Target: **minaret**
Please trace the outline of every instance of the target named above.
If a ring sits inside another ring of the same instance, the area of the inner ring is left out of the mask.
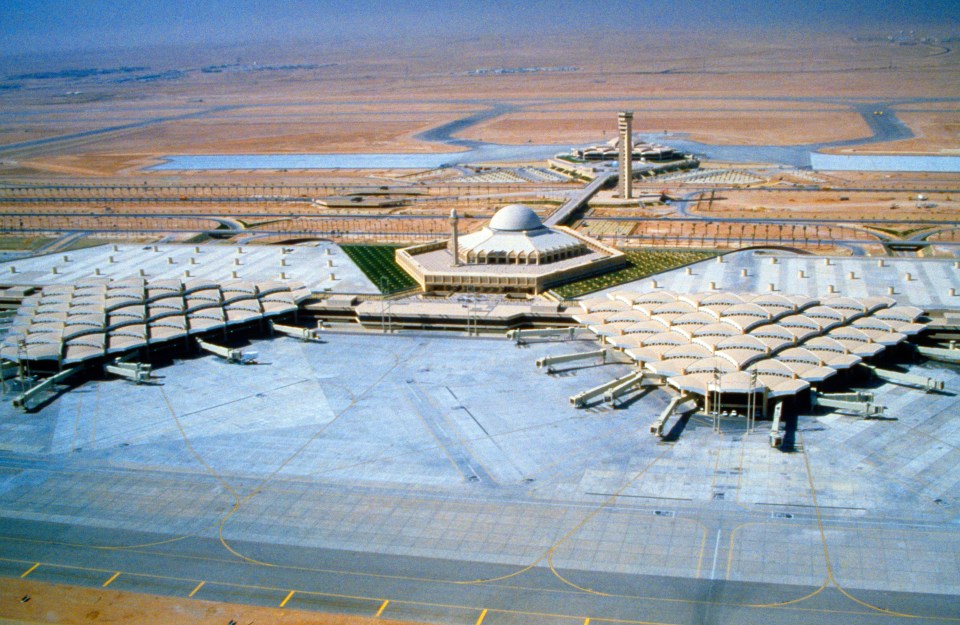
[[[459,266],[460,262],[458,252],[458,215],[456,209],[452,209],[450,214],[449,221],[451,228],[451,239],[453,262],[453,266]]]
[[[619,147],[619,183],[622,199],[632,199],[632,155],[633,151],[632,136],[632,124],[633,114],[630,110],[618,113]]]

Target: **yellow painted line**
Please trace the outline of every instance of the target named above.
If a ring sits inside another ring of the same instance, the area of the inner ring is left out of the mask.
[[[703,534],[700,547],[697,566],[695,576],[695,578],[700,578],[701,574],[703,560],[707,539],[707,528],[703,526]]]
[[[734,527],[732,531],[731,531],[729,544],[727,561],[725,579],[729,581],[733,565],[735,545],[736,535],[741,528],[745,526],[754,524],[754,522],[745,522]]]
[[[487,613],[487,609],[483,609],[475,625],[482,625],[483,622]]]
[[[584,621],[584,625],[589,625],[591,620],[588,616]]]
[[[862,616],[873,613],[862,609],[841,609],[807,608],[798,606],[794,603],[776,604],[752,604],[731,602],[695,600],[637,595],[613,595],[613,596],[684,605],[705,606],[724,606],[757,609],[778,609],[791,612],[818,614]],[[455,609],[466,611],[474,611],[476,607],[451,603],[404,600],[393,599],[392,603],[432,608]],[[503,614],[569,619],[578,619],[581,617],[568,614],[526,611],[520,610],[495,610]],[[382,600],[378,598],[304,590],[298,592],[311,596],[362,600],[374,602]],[[144,573],[127,572],[127,575],[139,578],[165,580],[184,582],[196,582],[195,578],[186,578],[175,576]],[[626,625],[677,625],[657,622],[610,618],[593,619],[592,622],[616,623]],[[283,591],[280,587],[237,583],[223,584],[235,588],[270,591]],[[64,564],[51,564],[57,568],[108,573],[110,570]],[[960,625],[960,617],[948,616],[929,617]],[[0,557],[0,562],[12,562],[26,564],[30,561]],[[49,544],[65,544],[38,540],[18,539],[22,542]],[[228,561],[224,559],[195,557],[191,559],[207,561]],[[506,586],[511,588],[542,591],[542,589],[522,586]],[[282,567],[297,570],[315,570],[304,567]],[[131,550],[131,552],[152,554],[157,552]],[[952,534],[948,532],[930,532],[935,533]]]
[[[30,573],[34,571],[40,564],[41,563],[37,562],[22,574],[21,575],[20,577],[23,578],[27,577]]]
[[[206,581],[200,581],[197,586],[189,593],[188,598],[192,598],[204,585]]]
[[[106,587],[112,583],[112,582],[122,573],[118,571],[113,574],[107,581],[103,583],[102,587]]]
[[[375,618],[379,618],[382,614],[386,608],[389,603],[389,600],[384,600],[384,601],[375,615]]]
[[[293,596],[295,593],[294,589],[289,591],[289,592],[283,600],[279,605],[280,608],[284,607]]]

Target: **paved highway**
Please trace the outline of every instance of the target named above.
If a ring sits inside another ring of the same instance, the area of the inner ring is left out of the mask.
[[[38,149],[50,147],[62,149],[67,145],[81,144],[104,135],[166,123],[199,118],[209,115],[237,109],[242,107],[238,105],[224,105],[177,115],[165,116],[147,119],[141,121],[67,134],[24,141],[0,146],[0,154],[14,154],[19,158],[36,153]]]
[[[427,220],[446,220],[449,215],[441,213],[396,214],[350,213],[345,212],[323,213],[237,212],[227,216],[198,212],[172,212],[158,213],[138,211],[134,212],[120,211],[65,211],[35,212],[16,211],[12,212],[0,212],[0,217],[12,217],[35,218],[39,217],[60,218],[90,217],[111,218],[204,219],[218,220],[255,219],[374,220],[410,221]],[[707,214],[692,214],[678,207],[678,217],[590,216],[589,221],[634,222],[703,223],[729,223],[832,226],[841,225],[905,225],[960,226],[960,220],[944,219],[877,219],[873,218],[859,219],[835,218],[826,219],[804,218],[768,218],[715,216]],[[564,222],[558,215],[559,211],[583,201],[584,193],[577,196],[543,222],[550,225]],[[687,202],[675,201],[674,206]]]
[[[679,245],[685,247],[698,247],[714,245],[732,245],[744,247],[772,245],[777,246],[799,246],[815,244],[846,246],[883,243],[878,237],[858,239],[819,239],[811,236],[806,238],[790,238],[723,236],[709,237],[672,235],[603,235],[601,239],[623,241],[627,246],[647,243],[661,245]],[[383,241],[418,239],[435,239],[442,235],[431,232],[401,231],[382,231],[346,232],[339,230],[304,229],[298,230],[259,229],[253,230],[219,229],[205,230],[185,230],[176,232],[194,232],[215,237],[232,236],[236,234],[255,234],[259,236],[277,236],[290,238],[353,237],[364,239],[382,237]],[[15,233],[49,233],[53,231],[60,233],[115,234],[125,232],[131,234],[170,234],[171,229],[138,229],[104,228],[58,228],[0,228],[0,232]],[[960,242],[938,241],[937,246],[948,248],[960,248]]]

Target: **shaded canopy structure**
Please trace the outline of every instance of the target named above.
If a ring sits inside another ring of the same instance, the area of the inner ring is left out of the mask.
[[[147,280],[140,277],[120,280],[92,280],[73,285],[47,286],[23,300],[0,347],[0,358],[10,362],[33,361],[54,361],[62,365],[73,364],[105,356],[119,356],[129,351],[294,312],[311,294],[302,284],[279,281],[253,282],[234,280],[218,283],[205,280]]]
[[[573,318],[597,336],[621,350],[643,368],[663,376],[673,388],[701,396],[713,392],[736,393],[764,392],[768,398],[789,397],[875,356],[925,329],[925,324],[918,321],[924,311],[910,306],[900,306],[889,297],[854,298],[833,296],[818,299],[801,296],[718,292],[682,294],[662,290],[646,293],[618,289],[605,296],[582,300]]]

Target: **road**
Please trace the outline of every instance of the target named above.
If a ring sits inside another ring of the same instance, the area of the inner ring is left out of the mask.
[[[232,221],[250,219],[380,220],[401,221],[447,220],[448,215],[442,213],[396,214],[352,213],[343,212],[310,214],[305,213],[253,212],[232,213],[228,216],[198,212],[168,212],[160,213],[137,211],[62,211],[39,213],[35,211],[17,211],[13,212],[0,212],[0,217],[34,218],[38,217],[61,218],[91,218],[203,219]],[[960,220],[948,219],[880,219],[872,218],[858,219],[836,218],[825,219],[809,218],[788,218],[726,217],[707,214],[695,214],[688,212],[689,200],[678,200],[671,203],[676,209],[677,217],[658,217],[640,218],[633,216],[592,216],[589,221],[634,222],[658,222],[681,223],[690,222],[766,224],[787,225],[848,225],[916,225],[947,228],[960,225]],[[585,190],[580,192],[543,222],[549,226],[561,224],[588,198],[589,191]]]
[[[242,108],[238,105],[224,105],[176,115],[163,116],[125,124],[111,126],[79,132],[36,139],[15,143],[0,146],[0,155],[16,155],[17,159],[31,155],[50,147],[60,150],[68,146],[74,146],[81,145],[105,135],[172,122],[199,118],[209,115]]]

